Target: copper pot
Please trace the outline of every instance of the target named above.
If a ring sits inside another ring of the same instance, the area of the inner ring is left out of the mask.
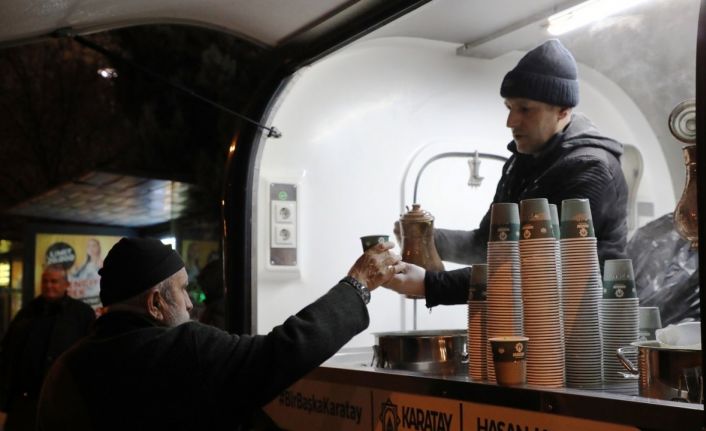
[[[434,217],[429,212],[422,210],[420,204],[412,204],[412,210],[410,210],[400,218],[400,231],[402,242],[402,261],[411,263],[432,271],[443,271],[444,267],[439,256],[434,243],[433,228]]]

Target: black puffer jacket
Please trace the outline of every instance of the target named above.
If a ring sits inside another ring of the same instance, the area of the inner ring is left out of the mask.
[[[598,255],[601,266],[605,259],[624,258],[627,236],[627,185],[621,169],[619,157],[624,153],[622,144],[601,134],[586,116],[575,113],[566,129],[552,138],[538,156],[518,154],[514,141],[507,146],[513,154],[503,167],[503,174],[498,184],[493,202],[516,202],[531,198],[547,198],[550,203],[556,204],[560,213],[562,200],[572,198],[589,198],[594,226],[598,242]],[[442,260],[464,263],[485,263],[490,223],[490,208],[475,231],[460,231],[436,229],[434,239]],[[427,305],[466,303],[469,268],[440,273],[428,272],[426,277]]]

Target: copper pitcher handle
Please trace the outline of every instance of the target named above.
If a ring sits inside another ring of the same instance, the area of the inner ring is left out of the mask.
[[[618,359],[625,369],[631,374],[637,376],[639,373],[639,371],[629,359],[624,355],[628,350],[637,352],[637,346],[626,346],[616,349],[616,355]]]

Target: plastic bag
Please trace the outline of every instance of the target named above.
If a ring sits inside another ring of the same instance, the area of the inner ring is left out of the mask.
[[[666,347],[676,347],[688,349],[701,349],[701,326],[700,322],[686,322],[675,325],[670,325],[665,328],[659,329],[656,330],[656,340],[660,342],[661,346]]]
[[[673,227],[673,214],[669,213],[638,229],[627,244],[627,256],[632,259],[635,273],[637,291],[641,306],[655,306],[659,307],[663,325],[700,319],[698,252],[690,247],[690,243],[679,235]]]

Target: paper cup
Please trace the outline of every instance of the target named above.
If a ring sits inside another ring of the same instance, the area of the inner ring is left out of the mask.
[[[363,251],[365,251],[371,247],[376,245],[382,243],[389,241],[389,235],[367,235],[360,238],[361,240]]]
[[[637,298],[637,294],[636,289],[634,273],[631,259],[611,259],[605,261],[604,265],[603,288],[603,299],[618,299]]]
[[[538,198],[536,199],[525,199],[520,202],[520,220],[521,224],[520,231],[521,240],[547,238],[554,238],[553,228],[552,227],[550,210],[548,200],[544,198]]]
[[[562,201],[561,222],[561,232],[560,234],[562,239],[573,238],[590,238],[595,237],[595,231],[593,226],[589,199],[566,199]]]
[[[518,205],[514,203],[495,203],[491,205],[491,222],[489,242],[516,241],[519,239],[519,231],[520,221]]]
[[[656,330],[662,328],[660,313],[659,307],[638,307],[638,319],[639,335],[640,339],[649,340],[656,340]]]
[[[550,210],[550,214],[551,220],[554,236],[557,240],[561,238],[560,231],[560,225],[557,206],[554,204],[549,204]]]
[[[497,383],[501,385],[512,385],[525,384],[527,380],[526,371],[526,355],[529,338],[518,336],[506,336],[502,337],[493,337],[488,339],[491,345],[496,379]]]

